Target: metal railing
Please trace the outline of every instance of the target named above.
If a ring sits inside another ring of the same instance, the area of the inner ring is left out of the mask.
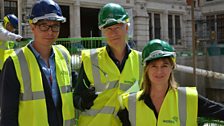
[[[71,54],[75,54],[79,53],[82,49],[88,49],[101,47],[105,45],[106,45],[105,38],[103,37],[92,37],[88,38],[61,38],[57,39],[56,44],[61,44],[67,48]]]

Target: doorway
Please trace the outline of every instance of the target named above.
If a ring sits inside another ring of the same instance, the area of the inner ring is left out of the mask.
[[[100,37],[101,35],[101,33],[99,29],[98,28],[98,15],[99,9],[89,8],[87,8],[81,7],[81,12],[80,10],[81,14],[81,37]]]
[[[62,15],[66,18],[66,22],[61,24],[60,33],[58,38],[69,38],[70,36],[70,18],[69,14],[70,16],[69,10],[69,6],[60,5],[62,11]]]

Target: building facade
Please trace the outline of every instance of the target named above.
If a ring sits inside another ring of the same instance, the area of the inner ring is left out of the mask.
[[[105,4],[111,2],[117,3],[123,6],[129,13],[131,25],[130,24],[129,37],[137,44],[137,49],[141,51],[146,42],[152,39],[160,38],[167,41],[175,47],[178,52],[188,52],[186,56],[179,56],[178,63],[185,65],[192,66],[192,36],[194,36],[197,45],[196,49],[205,53],[198,56],[197,59],[197,67],[214,71],[224,73],[224,68],[221,62],[216,61],[224,61],[224,59],[222,55],[211,56],[205,55],[208,46],[215,46],[219,51],[219,53],[224,53],[224,49],[222,50],[222,45],[224,42],[224,0],[54,0],[60,5],[63,14],[67,20],[66,24],[62,24],[61,31],[59,37],[61,38],[76,37],[98,37],[102,34],[98,28],[98,13],[101,7]],[[32,37],[29,27],[28,19],[34,0],[0,0],[0,16],[3,20],[4,14],[13,13],[17,15],[22,23],[20,23],[20,33],[25,37]],[[219,80],[209,79],[197,76],[198,78],[198,87],[200,93],[209,97],[224,102],[224,97],[213,97],[214,93],[223,93],[224,86],[223,85],[223,81]],[[194,85],[192,80],[192,74],[177,73],[177,78],[180,83],[187,83],[187,85]],[[195,27],[195,34],[192,29],[192,21],[194,21]],[[193,6],[194,20],[192,20],[192,8]]]
[[[223,55],[224,51],[224,7],[223,9],[224,1],[222,0],[203,0],[200,5],[202,16],[202,21],[200,21],[200,24],[202,24],[204,31],[199,31],[205,35],[206,33],[207,35],[207,45],[210,49],[210,53],[214,55],[208,57],[207,64],[207,69],[215,71],[222,73],[224,73],[224,69],[223,65],[224,59]],[[214,99],[217,101],[224,101],[224,97],[222,94],[224,93],[223,88],[224,90],[224,85],[223,80],[211,79],[206,80],[207,84],[206,93],[209,98]]]
[[[121,4],[128,12],[130,16],[131,26],[129,34],[129,37],[134,38],[132,39],[136,42],[140,50],[147,41],[151,39],[158,38],[166,40],[175,45],[178,45],[184,47],[191,44],[190,38],[191,36],[191,32],[189,8],[187,4],[186,0],[128,0],[70,0],[56,0],[61,7],[64,15],[67,19],[67,23],[63,27],[60,37],[95,37],[102,36],[97,26],[97,15],[101,7],[105,4],[109,2],[113,2]],[[31,0],[1,0],[1,18],[8,13],[16,13],[19,17],[21,14],[21,19],[24,25],[22,27],[22,35],[29,37],[29,32],[27,23],[27,19],[31,10],[32,3],[35,1]]]

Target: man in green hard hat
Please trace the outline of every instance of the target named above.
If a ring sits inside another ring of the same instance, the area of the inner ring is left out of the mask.
[[[117,116],[119,112],[120,105],[117,97],[129,89],[135,84],[138,85],[141,80],[141,53],[137,51],[130,48],[127,43],[129,24],[129,17],[127,12],[121,5],[113,3],[108,3],[102,7],[99,13],[98,18],[98,24],[99,28],[102,32],[103,36],[105,36],[107,43],[106,47],[96,48],[98,49],[84,50],[82,52],[82,65],[80,69],[77,85],[75,89],[74,97],[74,101],[75,107],[82,111],[79,118],[79,126],[95,126],[99,125],[108,126],[118,126],[122,124]]]

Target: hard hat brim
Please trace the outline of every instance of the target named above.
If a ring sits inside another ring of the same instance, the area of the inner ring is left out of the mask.
[[[123,23],[123,24],[127,22],[119,20],[113,19],[108,19],[105,23],[99,26],[99,30],[100,29],[112,26],[113,25]]]
[[[129,18],[125,15],[120,18],[121,19],[109,18],[107,19],[104,24],[99,25],[99,26],[100,31],[103,27],[104,28],[117,24],[123,23],[124,24],[129,22]]]
[[[58,16],[58,15],[54,13],[49,13],[51,14],[47,14],[45,15],[40,17],[36,17],[32,19],[32,23],[34,23],[34,24],[38,22],[40,20],[46,20],[55,21],[62,22],[62,23],[66,22],[66,18],[62,16]]]
[[[176,57],[176,53],[174,52],[170,52],[158,50],[157,50],[153,52],[149,55],[149,56],[145,58],[143,62],[145,63],[149,61],[161,58],[168,57],[174,57],[175,58]]]

